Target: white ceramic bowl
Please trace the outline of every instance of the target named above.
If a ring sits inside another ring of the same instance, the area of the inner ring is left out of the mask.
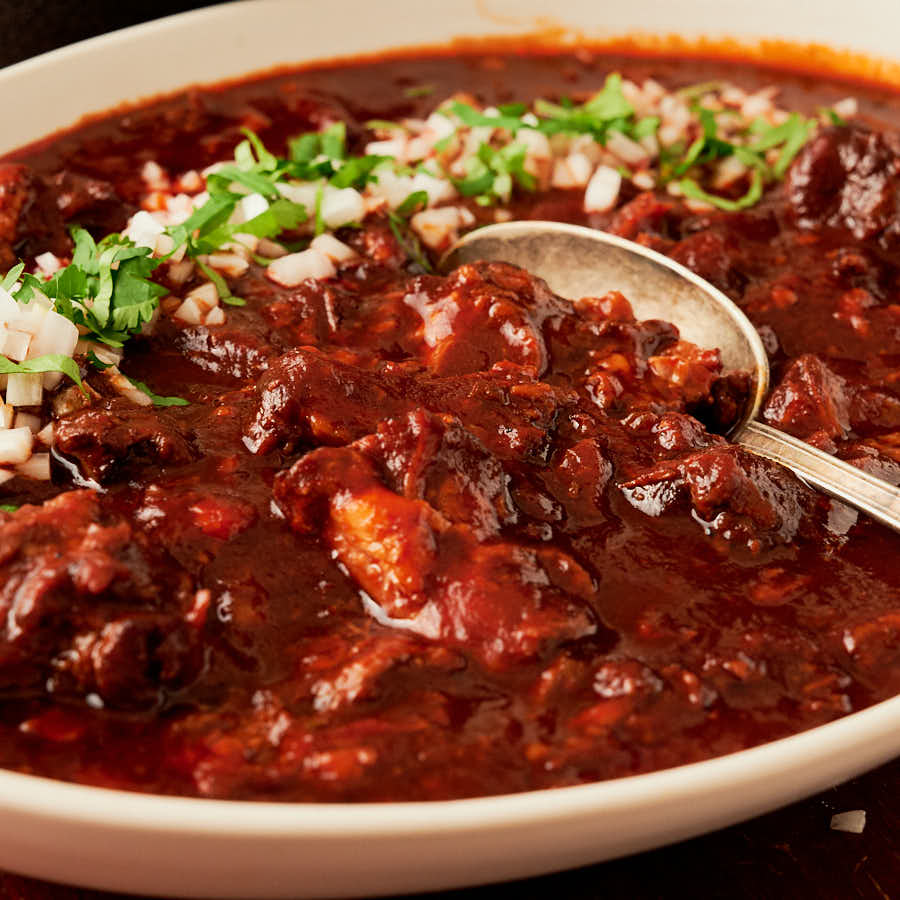
[[[872,767],[900,753],[900,697],[831,724],[748,751],[697,764],[599,784],[492,798],[432,803],[328,805],[229,802],[158,797],[77,786],[0,771],[0,868],[92,887],[172,896],[259,897],[348,896],[442,888],[530,875],[602,860],[711,830],[794,801]],[[233,4],[174,17],[75,45],[0,72],[0,105],[10,126],[0,138],[2,152],[72,123],[84,114],[195,83],[208,83],[284,63],[370,52],[407,45],[442,43],[455,36],[511,35],[562,24],[597,38],[641,30],[690,37],[730,34],[747,41],[768,37],[841,46],[888,59],[895,53],[900,16],[897,0],[793,0],[628,0],[571,0],[564,5],[540,0],[468,0],[438,7],[418,0],[304,2],[263,0]]]

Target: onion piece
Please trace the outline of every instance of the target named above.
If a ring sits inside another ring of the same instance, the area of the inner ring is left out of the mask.
[[[17,411],[15,417],[13,428],[27,427],[35,434],[41,430],[41,420],[40,416],[22,411]]]
[[[300,252],[290,254],[274,260],[269,264],[266,270],[267,277],[271,280],[286,287],[294,287],[309,279],[322,279],[331,277],[336,274],[336,270],[331,260],[322,251],[311,248]]]
[[[35,434],[35,439],[46,447],[52,446],[54,437],[54,425],[51,421]]]
[[[321,252],[331,259],[334,263],[344,262],[355,258],[357,254],[353,249],[336,238],[332,234],[323,233],[312,240],[310,247]]]
[[[4,403],[0,407],[0,429],[9,429],[13,427],[15,415],[15,408],[8,404]]]
[[[321,206],[321,217],[327,227],[333,229],[354,222],[359,222],[365,217],[366,209],[362,196],[355,188],[333,189],[326,187],[323,196]]]
[[[144,392],[139,389],[124,375],[119,371],[117,367],[112,367],[103,371],[101,375],[115,392],[125,397],[137,405],[142,406],[148,406],[152,404],[152,400]]]
[[[11,373],[8,377],[6,393],[6,403],[11,406],[31,406],[38,405],[42,402],[43,386],[42,387],[43,377],[41,373]]]
[[[24,426],[0,431],[0,464],[7,465],[18,465],[26,462],[31,457],[34,439],[34,435],[30,428]]]
[[[47,354],[58,354],[71,357],[79,338],[78,328],[74,323],[53,310],[49,310],[43,318],[40,328],[35,334],[29,350],[29,357],[32,358]],[[43,373],[42,383],[46,389],[51,390],[59,384],[62,378],[62,373],[56,372]]]
[[[587,185],[584,198],[584,208],[586,212],[607,212],[615,206],[620,192],[622,181],[622,175],[615,169],[608,166],[600,166],[594,173]]]
[[[51,479],[50,454],[46,452],[35,453],[27,460],[23,463],[16,466],[16,472],[22,476],[36,480],[48,481]]]
[[[2,335],[0,338],[0,353],[17,362],[21,362],[27,358],[33,337],[30,333],[8,329],[0,328]]]
[[[832,816],[830,824],[830,829],[835,830],[859,834],[863,832],[866,822],[866,810],[852,810],[839,813]]]

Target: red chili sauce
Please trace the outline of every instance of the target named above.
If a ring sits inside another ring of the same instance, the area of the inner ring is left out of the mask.
[[[53,483],[9,482],[3,502],[29,504],[0,520],[0,766],[93,785],[204,797],[334,801],[445,799],[571,785],[664,768],[746,748],[832,720],[900,692],[900,537],[809,490],[788,472],[751,456],[716,435],[738,398],[739,382],[720,376],[716,353],[683,345],[668,323],[637,323],[621,296],[563,302],[523,271],[500,265],[471,266],[445,277],[422,274],[406,257],[383,219],[338,235],[362,256],[332,278],[287,289],[272,283],[255,264],[232,289],[249,302],[209,328],[162,319],[153,336],[130,341],[122,370],[190,406],[153,409],[107,395],[57,421]],[[178,173],[226,158],[248,125],[273,149],[337,114],[359,145],[365,120],[421,115],[460,89],[487,104],[597,90],[610,70],[674,87],[721,77],[749,86],[779,83],[784,106],[809,113],[852,92],[861,101],[860,123],[826,129],[801,152],[784,180],[748,211],[695,213],[671,196],[626,188],[611,214],[585,215],[579,190],[517,195],[514,214],[602,227],[665,252],[726,291],[758,326],[772,359],[774,384],[764,420],[897,483],[900,478],[900,156],[898,99],[887,90],[727,62],[606,56],[461,54],[305,70],[217,90],[197,91],[98,121],[18,153],[0,171],[3,266],[46,250],[70,254],[65,222],[78,222],[100,235],[122,228],[146,187],[138,175],[148,159]],[[452,301],[459,309],[440,341],[425,340],[422,322]],[[433,85],[430,96],[405,98],[404,87]]]

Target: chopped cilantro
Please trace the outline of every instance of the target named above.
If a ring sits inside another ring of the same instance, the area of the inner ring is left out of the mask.
[[[105,363],[99,359],[93,350],[89,350],[87,354],[88,361],[96,370],[102,371],[112,367],[113,363]]]
[[[87,393],[83,385],[78,364],[70,357],[59,354],[47,354],[17,363],[0,354],[0,374],[28,374],[58,372],[66,375],[79,386],[83,393]]]
[[[128,377],[131,384],[151,399],[153,405],[162,407],[177,406],[185,406],[189,405],[189,401],[177,396],[163,396],[155,394],[146,384],[134,378]]]
[[[20,507],[14,504],[0,504],[0,511],[7,513],[13,513],[17,511]]]
[[[408,99],[414,99],[432,95],[436,89],[436,85],[423,83],[424,84],[414,85],[403,90],[403,96]]]
[[[762,196],[763,184],[763,178],[758,170],[754,170],[751,176],[751,183],[746,193],[741,197],[734,200],[707,193],[692,179],[682,179],[679,184],[685,196],[708,203],[719,209],[731,212],[743,210],[756,204]]]
[[[222,302],[228,305],[237,306],[242,306],[246,305],[246,300],[232,294],[225,279],[217,272],[206,264],[201,259],[196,259],[195,262],[197,266],[215,287],[219,297]]]

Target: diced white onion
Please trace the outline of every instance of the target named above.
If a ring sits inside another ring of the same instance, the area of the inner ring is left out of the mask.
[[[0,431],[0,464],[7,465],[18,465],[27,461],[31,455],[34,439],[32,430],[26,426]]]
[[[32,406],[41,404],[43,394],[42,377],[41,373],[13,373],[8,376],[6,392],[6,403],[11,406]]]
[[[255,253],[259,247],[260,239],[256,236],[251,234],[241,233],[235,233],[231,242],[224,246],[232,252],[237,252],[245,255]]]
[[[15,414],[14,428],[27,427],[35,434],[41,430],[41,418],[36,414],[19,411]]]
[[[168,276],[171,282],[177,285],[183,284],[189,280],[193,273],[194,269],[194,264],[192,260],[188,259],[183,259],[182,261],[174,263],[170,263],[168,269]]]
[[[33,337],[30,333],[19,331],[5,329],[0,326],[0,353],[15,361],[20,362],[26,359]]]
[[[189,324],[196,324],[198,325],[203,323],[207,308],[201,309],[198,303],[193,298],[189,297],[182,302],[174,312],[173,316]]]
[[[833,104],[832,108],[837,115],[843,118],[852,118],[858,113],[858,100],[854,97],[847,97]]]
[[[618,131],[611,131],[608,136],[606,146],[608,150],[625,163],[631,166],[640,167],[649,162],[648,154],[644,147]]]
[[[592,170],[592,163],[584,153],[576,152],[570,154],[564,158],[556,161],[551,180],[552,187],[563,188],[569,188],[584,187],[590,179]]]
[[[50,252],[46,252],[35,256],[35,262],[43,276],[49,278],[62,268],[62,262],[56,255]]]
[[[447,116],[439,112],[434,112],[425,120],[425,129],[429,131],[433,134],[435,143],[453,134],[455,130],[455,126],[452,120]]]
[[[414,215],[410,221],[411,227],[424,243],[432,249],[442,249],[457,239],[459,228],[474,223],[474,217],[470,211],[464,207],[455,207],[451,206],[425,210]]]
[[[866,810],[852,810],[833,815],[831,819],[830,826],[832,830],[836,830],[859,834],[863,832],[866,822]]]
[[[115,366],[120,362],[123,356],[123,350],[110,347],[107,345],[84,339],[79,339],[74,349],[74,355],[83,354],[87,354],[90,350],[102,363]]]
[[[584,201],[584,208],[586,212],[607,212],[615,206],[621,189],[622,175],[615,169],[608,166],[599,166],[586,186]]]
[[[360,222],[365,216],[365,204],[360,193],[353,188],[335,189],[326,188],[322,199],[321,210],[322,219],[327,227],[334,229],[353,222]]]
[[[141,177],[150,188],[156,190],[166,190],[169,186],[169,178],[164,169],[156,162],[151,160],[146,162],[142,168],[141,173]]]
[[[35,437],[37,441],[48,447],[52,446],[54,435],[54,425],[51,421],[35,434]]]
[[[68,319],[51,309],[45,315],[31,343],[29,357],[33,358],[47,354],[60,354],[66,356],[72,355],[79,338],[78,327]],[[48,372],[43,375],[42,383],[46,389],[50,390],[57,386],[62,378],[62,374],[58,372]]]
[[[220,325],[225,323],[226,319],[225,313],[222,307],[218,306],[210,310],[206,315],[204,322],[205,325]]]
[[[0,405],[0,429],[9,429],[13,427],[15,412],[15,408],[8,404],[4,403]]]
[[[206,259],[206,264],[212,268],[234,278],[240,277],[247,271],[249,264],[245,258],[235,253],[217,253],[209,255]]]
[[[103,371],[102,376],[115,391],[137,405],[144,406],[152,405],[152,400],[142,391],[136,387],[132,382],[115,367]]]
[[[262,256],[269,259],[275,259],[287,255],[288,251],[281,244],[269,239],[260,239],[258,243],[256,251]]]
[[[282,196],[294,203],[304,206],[309,214],[315,208],[317,193],[320,187],[317,183],[311,182],[299,183],[283,182],[276,182],[275,187]]]
[[[273,281],[287,287],[294,287],[308,279],[318,279],[329,278],[337,273],[331,260],[322,251],[311,248],[300,252],[290,254],[274,260],[267,267],[266,274]]]
[[[406,149],[407,141],[405,137],[397,137],[392,139],[369,142],[365,148],[365,154],[370,155],[385,156],[392,157],[402,162],[407,160]]]
[[[211,282],[205,282],[191,291],[186,295],[197,304],[199,308],[205,311],[219,305],[220,299],[215,285]]]
[[[390,208],[399,207],[413,191],[413,181],[412,177],[396,174],[389,166],[383,165],[375,170],[374,174],[378,181],[367,186],[367,192],[374,197],[384,199]]]
[[[4,309],[0,314],[0,319],[7,327],[11,329],[34,334],[39,330],[45,316],[51,308],[51,302],[43,295],[36,291],[28,303],[21,303],[9,298],[14,307],[10,310]]]
[[[335,263],[344,262],[355,258],[357,254],[352,248],[337,239],[331,234],[323,233],[312,240],[310,247],[323,253]]]
[[[10,480],[16,476],[16,472],[5,469],[0,469],[0,485]]]
[[[450,180],[436,177],[425,172],[419,172],[412,177],[410,186],[412,191],[425,191],[428,196],[428,205],[436,205],[454,199],[458,196],[455,188]]]
[[[269,204],[266,198],[262,195],[258,193],[250,193],[243,197],[237,204],[234,212],[229,220],[233,224],[242,224],[264,213],[268,208]]]
[[[17,473],[25,477],[37,480],[49,481],[51,478],[50,457],[49,453],[44,452],[42,453],[35,453],[26,461],[16,466]]]
[[[726,189],[745,176],[748,170],[747,166],[736,156],[732,155],[717,164],[714,175],[711,181],[712,187],[718,190]]]
[[[154,215],[144,210],[140,210],[130,218],[123,234],[137,246],[141,247],[156,248],[158,238],[162,235],[165,229],[164,225],[160,223]]]

